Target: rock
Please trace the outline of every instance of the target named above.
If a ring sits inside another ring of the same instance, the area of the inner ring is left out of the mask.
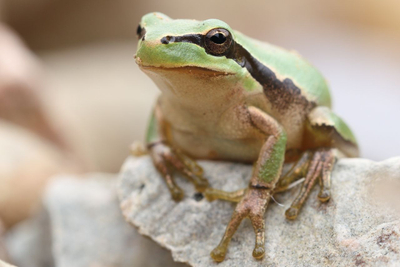
[[[52,180],[47,189],[43,200],[45,213],[23,225],[17,225],[17,229],[12,229],[7,236],[7,242],[11,257],[19,267],[35,267],[48,266],[67,267],[71,266],[78,267],[94,266],[98,267],[165,266],[183,266],[179,263],[174,263],[170,254],[167,250],[160,248],[156,243],[140,235],[125,222],[120,212],[116,189],[116,177],[112,175],[96,173],[77,178],[73,176],[59,176]]]
[[[21,222],[10,229],[5,235],[5,243],[8,253],[8,258],[10,259],[20,267],[30,266],[31,267],[54,266],[54,261],[52,253],[51,240],[52,236],[51,235],[50,222],[47,211],[42,209],[34,215],[34,216]]]
[[[9,258],[5,244],[4,237],[5,229],[4,224],[0,218],[0,259],[4,260],[8,260],[8,256]]]
[[[217,264],[211,260],[209,253],[219,242],[229,221],[235,204],[219,201],[209,202],[196,196],[192,185],[182,179],[178,181],[186,193],[186,198],[178,204],[172,201],[166,186],[154,168],[149,157],[145,156],[137,158],[129,157],[122,168],[118,190],[123,214],[126,220],[139,229],[140,233],[150,237],[162,246],[171,250],[174,260],[196,266],[353,266],[397,266],[400,261],[400,215],[395,211],[400,202],[400,158],[395,158],[378,163],[362,159],[343,159],[338,162],[332,175],[332,198],[326,205],[317,200],[318,189],[313,191],[297,220],[288,222],[285,218],[284,212],[294,198],[298,188],[275,196],[276,201],[283,203],[287,207],[283,207],[271,202],[266,215],[266,257],[260,262],[251,257],[255,239],[253,229],[248,219],[244,221],[233,238],[224,262]],[[251,166],[231,163],[200,161],[212,186],[227,191],[233,191],[247,186],[251,171]],[[385,185],[391,188],[391,193]]]
[[[0,217],[3,221],[6,228],[10,227],[33,214],[38,209],[43,190],[46,184],[53,175],[62,172],[74,172],[79,170],[64,154],[61,150],[49,142],[26,130],[13,124],[0,120]]]

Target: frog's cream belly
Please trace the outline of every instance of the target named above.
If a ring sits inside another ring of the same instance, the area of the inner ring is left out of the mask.
[[[222,160],[244,162],[255,162],[257,159],[261,148],[265,141],[265,139],[256,138],[236,139],[231,139],[221,138],[204,135],[194,135],[184,131],[172,130],[170,138],[171,138],[170,142],[176,147],[196,159],[201,159]]]
[[[245,162],[254,162],[258,159],[259,153],[269,134],[264,134],[257,129],[248,121],[248,117],[238,116],[237,112],[226,112],[223,117],[219,119],[217,124],[209,118],[205,121],[197,119],[195,124],[193,119],[188,121],[184,119],[170,122],[167,138],[172,144],[194,158],[201,159],[223,160]],[[287,143],[286,150],[297,149],[301,149],[304,129],[303,125],[304,119],[300,114],[293,114],[293,116],[289,116],[282,118],[280,122],[287,135]],[[169,119],[176,119],[178,116],[173,116]],[[202,125],[202,127],[196,127],[192,125]],[[170,115],[172,113],[165,113]],[[171,125],[178,125],[179,127]]]

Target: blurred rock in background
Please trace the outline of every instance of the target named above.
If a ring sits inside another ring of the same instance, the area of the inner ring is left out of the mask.
[[[77,172],[78,168],[60,149],[44,139],[38,137],[34,134],[20,127],[4,121],[0,121],[0,218],[3,222],[5,227],[9,228],[24,219],[28,217],[36,211],[41,201],[41,196],[45,186],[48,181],[54,174],[68,172]]]
[[[0,218],[0,259],[7,260],[9,260],[8,250],[6,245],[5,242],[4,238],[5,232],[6,231],[5,228],[4,224]]]
[[[28,217],[34,212],[41,198],[41,193],[51,175],[59,172],[70,171],[78,171],[78,166],[84,164],[76,162],[62,136],[54,127],[48,116],[48,111],[43,104],[43,70],[40,66],[39,60],[24,45],[17,35],[5,25],[0,23],[0,217],[6,229]]]
[[[11,256],[19,267],[67,266],[80,267],[94,266],[109,267],[160,267],[164,266],[181,267],[186,265],[173,262],[170,252],[160,247],[154,242],[142,236],[124,220],[119,208],[119,203],[116,190],[116,176],[99,173],[92,173],[82,177],[70,175],[61,175],[54,178],[45,192],[42,212],[33,218],[19,225],[11,230],[6,237],[8,247]]]
[[[42,102],[43,76],[43,70],[35,56],[26,48],[22,42],[14,32],[3,24],[0,24],[0,118],[11,122],[26,128],[47,139],[63,149],[67,149],[67,145],[60,133],[56,131],[49,120]]]

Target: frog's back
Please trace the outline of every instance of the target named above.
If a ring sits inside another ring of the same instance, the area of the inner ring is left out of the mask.
[[[319,71],[297,53],[293,51],[289,51],[274,45],[256,40],[248,37],[239,32],[234,32],[236,42],[242,46],[254,57],[261,63],[274,72],[277,78],[281,80],[289,79],[300,89],[302,94],[309,100],[313,101],[317,105],[331,107],[331,98],[328,85],[326,81]]]

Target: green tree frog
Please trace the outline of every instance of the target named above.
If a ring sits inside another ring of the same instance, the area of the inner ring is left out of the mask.
[[[150,13],[143,17],[137,29],[139,41],[135,59],[140,68],[152,79],[162,92],[156,104],[147,133],[147,146],[155,166],[165,180],[173,199],[179,201],[185,195],[174,179],[172,171],[178,171],[191,181],[199,192],[203,192],[208,200],[221,199],[238,203],[221,241],[210,254],[217,263],[224,260],[230,240],[244,218],[249,218],[254,228],[256,241],[253,256],[259,260],[265,255],[265,228],[264,215],[269,201],[274,193],[284,191],[291,184],[304,177],[299,193],[285,214],[288,220],[295,219],[314,185],[319,181],[320,188],[318,199],[323,202],[330,200],[331,173],[338,156],[354,157],[358,155],[358,147],[355,137],[344,121],[331,111],[331,98],[327,83],[320,73],[298,54],[267,43],[261,42],[232,29],[224,22],[215,18],[203,21],[189,20],[174,20],[161,13]],[[220,160],[253,163],[254,167],[248,187],[234,192],[226,192],[210,187],[195,159]],[[289,162],[293,165],[289,171],[282,173],[282,165]]]

